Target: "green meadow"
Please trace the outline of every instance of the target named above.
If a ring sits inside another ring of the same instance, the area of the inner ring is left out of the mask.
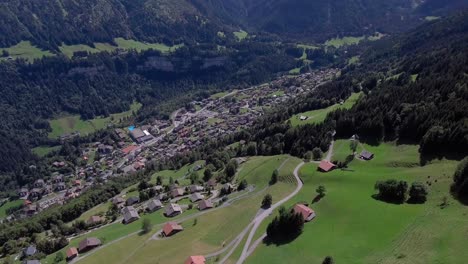
[[[243,30],[238,30],[240,31],[233,32],[234,36],[239,40],[237,41],[241,41],[245,39],[246,37],[247,39],[248,34],[247,32]]]
[[[307,124],[315,124],[323,122],[326,118],[327,114],[338,109],[350,109],[357,101],[362,93],[354,93],[342,104],[336,104],[323,109],[314,110],[305,112],[292,116],[289,120],[292,126],[295,126]],[[302,121],[300,119],[301,116],[305,116],[309,118]]]
[[[126,117],[131,116],[134,111],[138,111],[142,106],[141,104],[136,102],[131,105],[130,110],[120,113],[112,114],[108,117],[100,117],[90,120],[82,120],[79,115],[67,116],[55,119],[49,121],[52,131],[48,135],[49,138],[56,138],[64,134],[71,133],[77,131],[83,135],[95,132],[96,131],[105,128],[110,124],[114,124],[118,123],[120,119]]]
[[[0,207],[0,219],[5,218],[7,215],[6,210],[10,208],[18,206],[22,204],[23,204],[23,200],[16,200],[12,201],[8,201]]]
[[[418,146],[388,144],[378,146],[360,145],[377,156],[371,161],[353,160],[346,170],[337,170],[327,173],[317,172],[317,164],[309,163],[302,167],[300,174],[305,185],[298,195],[285,205],[289,207],[300,201],[311,203],[316,195],[316,189],[320,184],[326,187],[326,196],[316,203],[309,206],[315,210],[317,216],[313,221],[306,223],[302,234],[291,242],[278,246],[261,244],[247,260],[246,263],[321,263],[325,256],[332,256],[336,263],[362,264],[363,263],[463,263],[468,256],[468,252],[463,249],[468,229],[468,224],[464,219],[468,209],[451,198],[449,194],[449,186],[452,181],[452,175],[457,162],[445,160],[435,161],[423,167],[419,166]],[[376,181],[390,178],[405,180],[410,184],[415,181],[430,183],[428,201],[424,204],[391,204],[376,200],[371,196],[375,193],[374,186]],[[335,155],[343,157],[350,153],[348,141],[340,141],[335,151]],[[450,205],[442,210],[439,205],[444,197],[447,197]]]
[[[34,59],[39,59],[45,56],[54,56],[54,54],[48,51],[44,50],[41,49],[33,45],[32,45],[30,41],[22,41],[17,44],[8,48],[0,48],[0,53],[4,50],[6,50],[13,59],[22,58],[27,60],[32,63]],[[6,60],[6,58],[0,58],[0,60]]]

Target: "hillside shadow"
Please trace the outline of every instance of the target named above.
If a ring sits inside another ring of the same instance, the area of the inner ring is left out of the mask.
[[[292,242],[303,232],[301,231],[300,233],[293,235],[288,236],[284,236],[279,238],[272,239],[268,237],[268,236],[263,239],[263,243],[268,246],[272,245],[279,246],[287,244]]]
[[[458,161],[464,158],[465,157],[462,153],[446,152],[439,152],[441,153],[429,154],[423,154],[421,153],[419,159],[420,157],[420,165],[422,166],[426,165],[432,161],[435,160],[441,160],[445,158],[449,160],[456,160]]]
[[[382,199],[378,194],[374,194],[370,196],[375,200],[391,204],[400,205],[404,203],[404,201],[400,200],[394,200]]]

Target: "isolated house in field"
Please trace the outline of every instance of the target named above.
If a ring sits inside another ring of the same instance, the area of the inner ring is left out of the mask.
[[[102,244],[100,240],[99,239],[94,237],[90,237],[83,240],[79,243],[78,251],[81,253],[88,251],[92,249],[101,245]]]
[[[373,159],[374,155],[374,154],[368,151],[364,150],[363,150],[360,155],[360,158],[365,160],[369,160]]]
[[[191,256],[188,258],[187,259],[184,263],[185,264],[205,264],[206,260],[204,256],[198,255],[200,256]]]
[[[171,195],[173,198],[176,197],[183,196],[184,194],[184,189],[182,188],[176,188],[171,191]]]
[[[131,197],[126,200],[126,205],[129,206],[133,205],[139,202],[139,197],[134,196],[136,197]]]
[[[319,165],[318,170],[324,172],[328,172],[332,170],[337,166],[331,162],[326,160],[322,160]]]
[[[294,208],[294,212],[297,214],[301,214],[303,217],[304,221],[308,222],[309,221],[310,221],[317,216],[316,215],[314,211],[310,208],[302,204],[296,204]]]
[[[160,209],[161,207],[162,209],[162,204],[160,200],[154,199],[152,200],[148,203],[146,209],[147,207],[147,211],[152,212],[153,212]]]
[[[68,249],[67,248],[66,255],[66,260],[69,261],[78,256],[78,251],[76,247],[72,247]]]
[[[204,199],[204,196],[199,193],[192,193],[194,194],[190,195],[190,200],[192,203]]]
[[[198,205],[199,210],[203,211],[204,210],[209,209],[214,207],[212,202],[209,200],[203,200],[199,202]]]
[[[182,209],[181,209],[180,205],[172,203],[168,205],[165,210],[165,215],[168,217],[172,217],[178,215],[182,213]]]
[[[124,219],[123,222],[124,224],[128,224],[139,219],[139,215],[135,208],[132,206],[128,206],[123,209],[123,215]]]
[[[91,225],[92,226],[97,225],[102,223],[104,219],[102,217],[98,216],[92,216],[88,218],[86,222],[87,225]]]
[[[183,227],[180,225],[174,222],[169,222],[165,224],[163,228],[163,235],[167,237],[170,236],[171,236],[183,230]]]

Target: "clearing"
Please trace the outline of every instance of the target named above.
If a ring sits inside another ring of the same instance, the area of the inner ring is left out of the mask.
[[[34,59],[39,59],[45,56],[54,56],[54,54],[46,50],[43,50],[33,45],[32,45],[30,41],[22,41],[17,44],[8,48],[0,48],[0,52],[3,52],[3,50],[6,50],[13,59],[21,58],[25,59],[30,62],[34,62]],[[6,60],[6,58],[0,58],[0,62],[2,60]]]
[[[292,126],[295,126],[307,124],[315,124],[323,122],[326,118],[327,114],[338,109],[350,109],[357,101],[362,93],[354,93],[342,104],[336,104],[323,109],[319,109],[305,112],[295,115],[289,119]],[[305,120],[300,120],[301,115],[308,118]]]
[[[234,32],[233,33],[238,40],[239,41],[241,41],[245,39],[246,37],[247,39],[248,34],[247,32],[241,29],[241,30]]]
[[[139,103],[134,102],[128,111],[116,114],[112,114],[108,117],[100,117],[90,120],[82,120],[79,115],[67,116],[55,119],[49,121],[52,131],[48,135],[49,138],[56,138],[62,135],[78,131],[81,135],[85,135],[96,131],[104,128],[111,123],[115,124],[119,123],[121,118],[127,117],[132,115],[132,113],[137,111],[143,106]]]

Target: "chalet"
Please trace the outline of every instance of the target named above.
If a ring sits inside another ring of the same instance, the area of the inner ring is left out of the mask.
[[[73,183],[74,186],[81,186],[81,180],[74,180]]]
[[[161,193],[164,189],[164,187],[160,185],[157,185],[153,187],[153,190],[157,193]]]
[[[200,255],[196,256],[191,256],[188,258],[187,259],[184,263],[185,264],[205,264],[206,260],[204,256]]]
[[[190,200],[192,203],[204,199],[204,196],[199,193],[192,193],[194,194],[190,195]]]
[[[39,252],[38,251],[36,247],[37,246],[31,245],[29,246],[23,250],[23,257],[29,257],[34,255]]]
[[[22,263],[26,264],[41,264],[39,260],[35,259],[33,260],[27,260]]]
[[[328,172],[332,170],[336,167],[336,165],[332,163],[331,162],[326,160],[322,160],[319,165],[318,168],[318,170],[324,172]]]
[[[19,195],[20,199],[27,199],[27,198],[29,194],[29,193],[28,189],[24,188],[21,188],[18,192],[18,197]]]
[[[90,237],[83,240],[79,243],[78,251],[81,253],[88,251],[101,245],[102,244],[100,240],[99,239],[94,237]]]
[[[201,211],[208,209],[210,209],[214,207],[211,201],[212,200],[201,200],[198,204],[198,209]]]
[[[62,191],[66,189],[66,187],[65,183],[61,182],[60,182],[56,185],[55,190],[58,191]]]
[[[368,151],[364,150],[360,153],[360,158],[364,160],[369,160],[373,159],[374,155],[374,154]]]
[[[124,130],[122,129],[115,129],[115,132],[120,139],[124,139],[126,138],[126,134]]]
[[[131,153],[133,153],[139,150],[139,147],[135,145],[131,145],[129,146],[128,146],[122,149],[122,153],[125,155],[127,155]]]
[[[204,191],[202,190],[205,189],[201,186],[195,185],[191,185],[190,188],[190,192],[192,193]]]
[[[170,236],[171,236],[183,230],[183,227],[180,225],[174,222],[169,222],[164,225],[162,234],[167,237]]]
[[[139,215],[135,208],[132,206],[128,206],[123,209],[123,215],[124,219],[123,222],[124,224],[128,224],[139,219]]]
[[[217,184],[216,180],[213,178],[211,179],[207,182],[207,185],[210,187],[215,187]]]
[[[146,208],[148,212],[153,212],[161,208],[162,208],[162,204],[160,200],[154,199],[152,200],[148,203]]]
[[[31,190],[29,194],[29,196],[34,198],[36,197],[40,197],[38,196],[42,195],[42,190],[38,188],[35,188]]]
[[[98,216],[92,216],[87,219],[86,224],[92,226],[97,225],[102,223],[104,219],[102,217]]]
[[[34,187],[39,188],[43,188],[45,183],[43,179],[39,179],[34,182]]]
[[[53,177],[52,180],[53,183],[60,183],[64,181],[63,178],[63,176],[61,175],[57,175]]]
[[[308,119],[308,117],[306,116],[302,116],[301,114],[300,119],[302,121],[304,121]]]
[[[176,197],[183,196],[184,194],[184,189],[182,188],[176,188],[171,191],[171,195],[173,198]]]
[[[297,214],[301,214],[303,217],[304,221],[308,222],[309,221],[310,221],[317,216],[316,215],[314,211],[310,208],[303,204],[296,204],[294,208],[294,212]]]
[[[116,197],[112,199],[112,203],[118,206],[124,204],[125,202],[125,200],[121,197]]]
[[[138,203],[139,203],[140,199],[139,201],[139,197],[135,196],[133,197],[131,197],[126,200],[126,206],[130,206],[135,204]]]
[[[68,249],[67,248],[66,255],[66,260],[69,261],[78,256],[78,251],[76,247],[72,247]]]
[[[99,153],[103,155],[107,155],[112,153],[114,149],[112,146],[102,144],[100,145],[99,145],[97,149]]]
[[[168,205],[165,210],[165,215],[168,217],[172,217],[178,215],[182,213],[182,209],[181,209],[180,205],[173,203],[172,203]]]
[[[62,161],[58,162],[60,161],[56,161],[52,163],[53,166],[57,168],[61,168],[65,166],[66,165],[65,162]]]

